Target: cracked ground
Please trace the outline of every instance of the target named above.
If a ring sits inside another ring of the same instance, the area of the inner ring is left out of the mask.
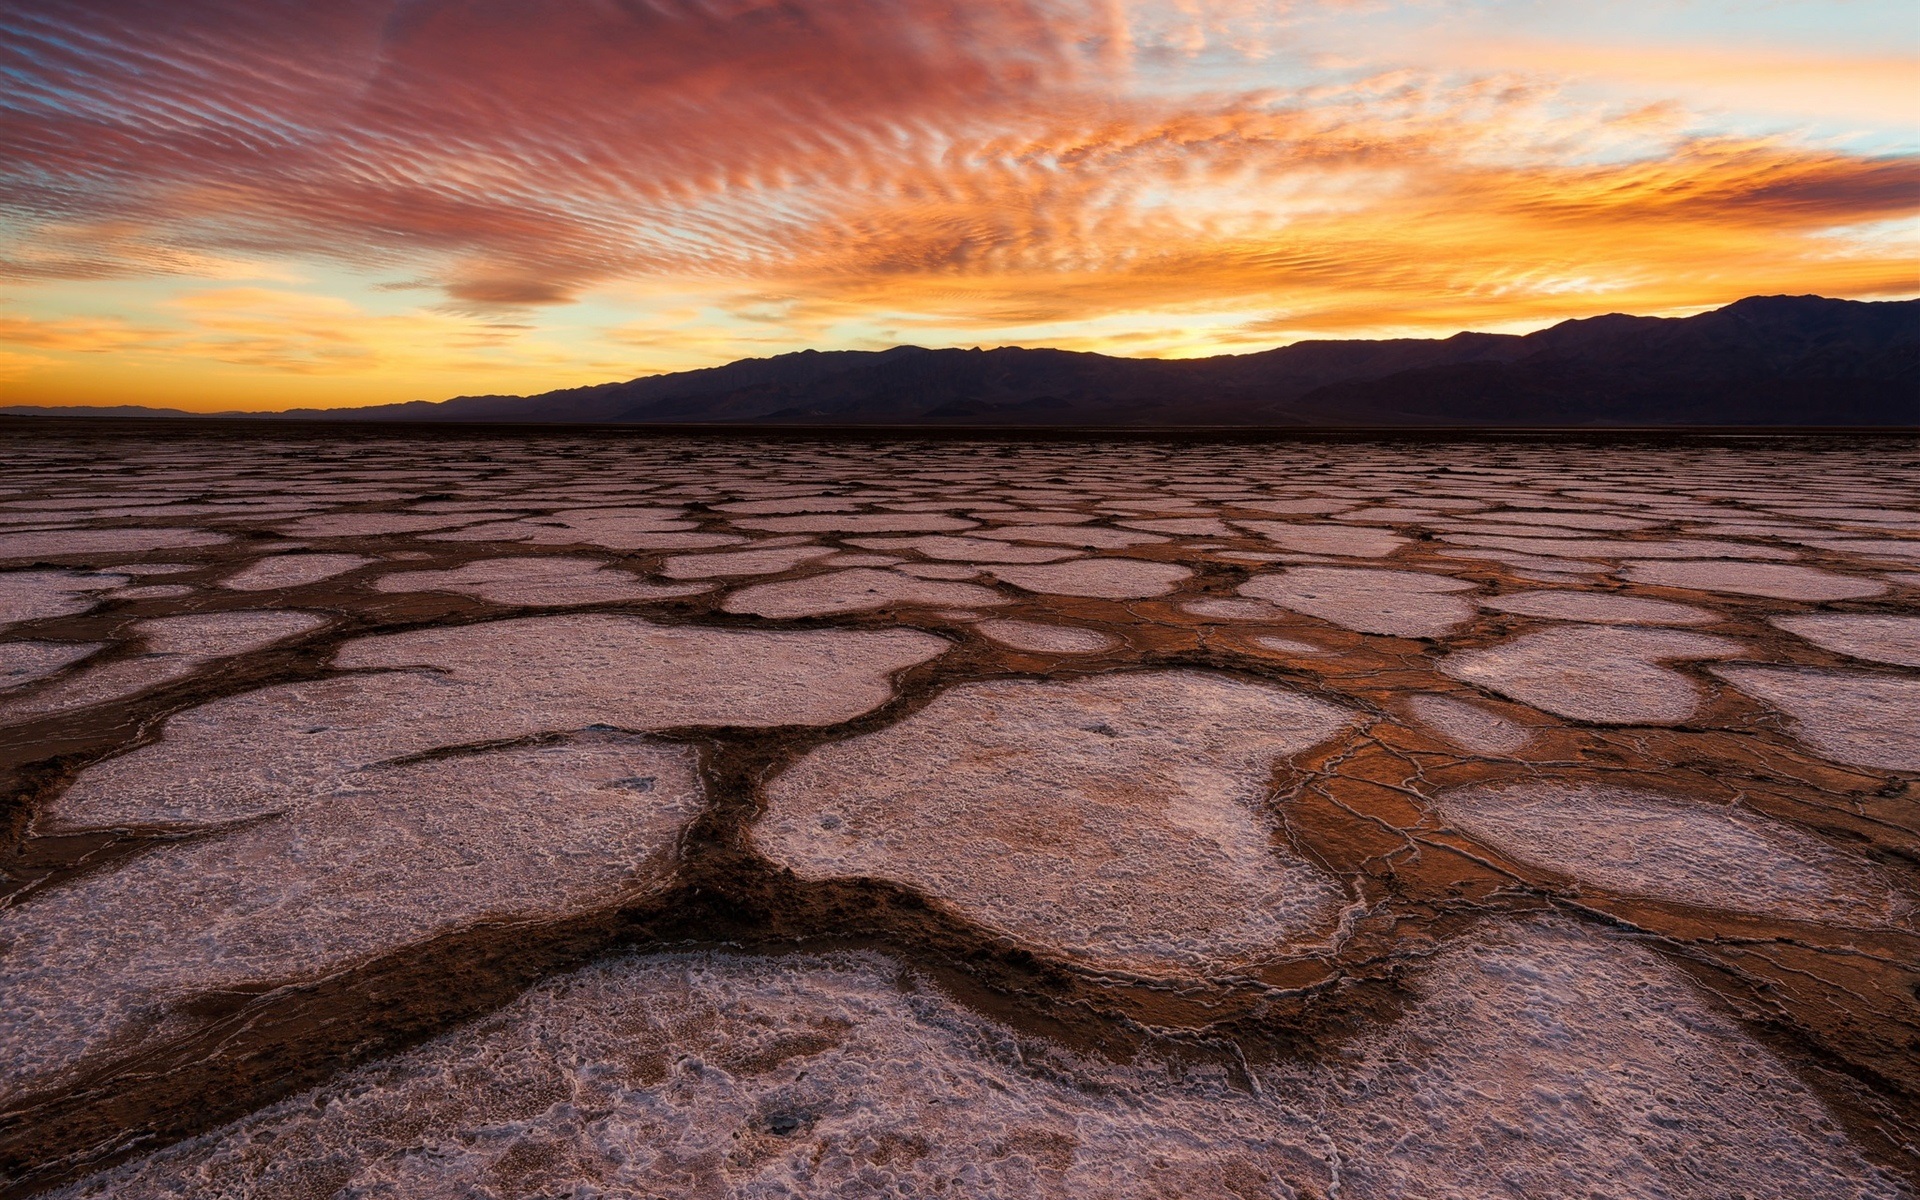
[[[1401,1197],[1902,1197],[1920,1172],[1920,488],[1920,445],[1890,438],[1002,440],[55,425],[19,427],[0,454],[0,747],[7,839],[0,890],[0,1195],[96,1197]]]

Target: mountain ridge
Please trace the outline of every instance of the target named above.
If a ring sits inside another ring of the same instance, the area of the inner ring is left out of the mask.
[[[0,406],[0,413],[41,416],[216,416],[282,420],[572,424],[964,427],[968,425],[1101,428],[1264,427],[1897,426],[1920,423],[1920,300],[1866,302],[1807,296],[1755,296],[1693,317],[1671,318],[1609,314],[1566,321],[1526,335],[1462,332],[1446,338],[1314,340],[1252,353],[1183,360],[1135,359],[1046,348],[803,351],[688,371],[520,396],[470,396],[348,409],[199,414],[124,405],[108,409]]]

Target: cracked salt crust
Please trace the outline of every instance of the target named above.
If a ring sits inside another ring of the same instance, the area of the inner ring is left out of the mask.
[[[1252,622],[1269,622],[1278,619],[1281,614],[1275,605],[1262,600],[1210,597],[1181,603],[1178,608],[1184,613],[1211,621]]]
[[[398,535],[437,530],[473,523],[484,518],[511,516],[505,513],[445,514],[402,513],[336,513],[306,517],[277,527],[291,537],[322,538]]]
[[[1630,561],[1623,565],[1622,577],[1632,581],[1659,586],[1793,600],[1829,601],[1878,595],[1888,590],[1885,584],[1873,579],[1842,575],[1804,566],[1785,564],[1719,561],[1685,562]]]
[[[984,573],[980,567],[956,563],[934,563],[902,562],[895,568],[901,572],[921,579],[954,581],[976,579]]]
[[[1387,1200],[1416,1196],[1897,1200],[1912,1193],[1854,1153],[1809,1088],[1646,949],[1559,922],[1507,925],[1445,948],[1409,980],[1413,1003],[1396,1023],[1358,1038],[1330,1063],[1263,1068],[1257,1095],[1207,1067],[1173,1071],[1152,1057],[1111,1065],[1022,1037],[957,1005],[877,953],[760,958],[717,952],[616,956],[541,984],[499,1012],[214,1131],[55,1193],[59,1200],[290,1199],[307,1194],[741,1196],[963,1195],[1001,1200],[1158,1200],[1162,1197]]]
[[[838,533],[935,532],[975,529],[977,522],[941,514],[881,513],[854,514],[825,514],[734,519],[731,523],[737,527],[771,532]]]
[[[1271,636],[1258,636],[1253,639],[1256,644],[1278,653],[1292,655],[1322,655],[1328,653],[1325,648],[1301,640]]]
[[[1236,524],[1287,550],[1312,554],[1327,554],[1372,558],[1386,557],[1408,543],[1408,539],[1382,530],[1330,525],[1313,525],[1251,520],[1240,520]]]
[[[1550,557],[1621,559],[1675,560],[1716,558],[1730,560],[1729,565],[1740,565],[1750,560],[1790,560],[1800,556],[1785,549],[1744,543],[1691,539],[1674,539],[1662,541],[1614,540],[1592,538],[1558,539],[1470,534],[1442,534],[1443,541],[1463,546],[1505,549]]]
[[[1162,544],[1170,540],[1164,536],[1140,531],[1061,525],[1004,525],[981,531],[980,536],[1009,541],[1059,545],[1082,549],[1119,549],[1148,544]]]
[[[1804,920],[1857,924],[1886,922],[1895,903],[1886,881],[1876,869],[1791,826],[1730,806],[1624,787],[1545,782],[1454,789],[1433,797],[1437,810],[1450,823],[1518,860],[1618,894],[1652,897],[1701,907]]]
[[[1087,654],[1104,652],[1120,645],[1117,639],[1094,630],[1034,622],[1001,619],[982,621],[975,628],[993,640],[1017,649],[1042,653]]]
[[[370,767],[340,778],[327,794],[279,816],[206,839],[156,847],[109,872],[95,873],[0,912],[0,935],[9,945],[10,968],[0,979],[0,1090],[18,1095],[112,1043],[119,1054],[169,1029],[168,1009],[197,993],[321,976],[359,958],[393,952],[436,932],[482,919],[516,919],[575,911],[658,887],[671,871],[671,847],[704,802],[693,750],[622,735],[589,735],[557,744],[490,750],[437,761]]]
[[[202,530],[166,528],[131,528],[127,529],[76,529],[42,532],[0,533],[0,560],[58,558],[133,553],[164,549],[179,549],[223,544],[230,540],[226,535]]]
[[[1920,676],[1815,669],[1744,666],[1712,667],[1713,672],[1743,692],[1783,712],[1793,720],[1794,736],[1820,754],[1838,761],[1865,767],[1920,772],[1920,690]]]
[[[1696,709],[1701,695],[1689,678],[1661,664],[1668,661],[1726,657],[1742,650],[1741,644],[1724,638],[1686,632],[1616,627],[1568,626],[1540,630],[1497,645],[1447,655],[1438,668],[1451,678],[1475,683],[1548,712],[1578,720],[1622,724],[1670,724],[1686,720]]]
[[[663,627],[627,615],[593,614],[515,619],[358,639],[341,647],[336,665],[377,671],[259,689],[176,713],[163,725],[160,740],[90,767],[42,811],[43,828],[66,829],[116,824],[219,821],[285,809],[326,793],[340,776],[381,761],[434,749],[602,725],[637,731],[704,725],[744,726],[827,725],[854,718],[891,698],[891,673],[930,660],[950,648],[945,640],[909,630],[780,632]]]
[[[708,591],[710,585],[661,585],[645,583],[630,573],[591,559],[560,557],[482,559],[455,569],[390,573],[375,580],[375,589],[382,592],[444,592],[468,595],[493,603],[505,605],[554,606],[663,599]]]
[[[1233,531],[1220,521],[1210,517],[1129,520],[1118,522],[1122,526],[1151,532],[1192,536],[1219,537],[1232,536]]]
[[[429,540],[522,542],[539,545],[591,544],[617,550],[690,550],[742,544],[748,539],[732,534],[696,531],[695,524],[679,519],[684,513],[680,508],[573,509],[514,521],[482,525],[431,535]]]
[[[1254,578],[1238,588],[1241,593],[1360,632],[1405,637],[1438,637],[1472,618],[1474,605],[1452,593],[1473,590],[1474,584],[1435,574],[1366,568],[1300,567]]]
[[[1654,527],[1658,523],[1646,519],[1588,511],[1527,511],[1499,510],[1466,514],[1464,520],[1480,523],[1495,523],[1602,531],[1630,531]]]
[[[302,586],[341,575],[378,560],[367,556],[348,553],[292,553],[277,555],[258,561],[220,582],[222,587],[239,590],[258,591]]]
[[[992,574],[1002,581],[1035,593],[1110,599],[1136,599],[1153,597],[1172,591],[1193,574],[1186,568],[1173,564],[1121,558],[1096,558],[1046,565],[992,567]]]
[[[1873,662],[1920,667],[1920,616],[1884,614],[1839,614],[1821,613],[1771,618],[1771,623],[1830,651]]]
[[[253,651],[320,629],[327,619],[312,613],[284,610],[256,610],[163,617],[136,623],[130,631],[146,645],[143,655],[100,664],[35,693],[0,704],[0,722],[14,723],[33,716],[94,705],[130,696],[167,682],[186,677],[208,662]]]
[[[1695,607],[1666,601],[1600,592],[1565,590],[1543,590],[1508,594],[1480,599],[1480,607],[1496,611],[1559,620],[1609,624],[1681,625],[1712,623],[1722,619],[1720,615]]]
[[[882,731],[819,747],[768,785],[768,809],[751,836],[763,854],[804,877],[876,876],[899,881],[1037,947],[1087,965],[1149,973],[1213,971],[1272,957],[1326,924],[1343,900],[1332,880],[1276,840],[1262,807],[1275,761],[1335,736],[1351,719],[1342,710],[1281,688],[1191,670],[1110,674],[1067,682],[974,683],[950,689],[921,711]]]
[[[747,613],[776,619],[858,612],[899,605],[929,607],[1006,604],[1006,598],[988,588],[972,584],[921,579],[892,570],[855,568],[798,579],[750,586],[728,595],[722,606],[726,612]]]
[[[850,544],[874,550],[913,551],[927,558],[974,563],[1047,563],[1075,557],[1078,551],[1051,547],[1013,544],[984,538],[933,535],[915,538],[849,538]]]
[[[835,553],[832,546],[805,545],[674,556],[664,561],[659,573],[668,578],[691,578],[696,579],[745,576],[783,573],[811,560],[827,557]]]
[[[1412,697],[1407,703],[1412,715],[1422,724],[1432,729],[1457,746],[1474,753],[1486,755],[1508,755],[1525,748],[1534,739],[1531,731],[1478,705],[1447,696],[1425,694]]]
[[[21,687],[52,675],[102,648],[104,643],[72,643],[37,641],[0,642],[0,691]]]
[[[1393,1026],[1360,1036],[1330,1071],[1274,1072],[1267,1091],[1324,1116],[1324,1127],[1341,1167],[1340,1194],[1346,1200],[1400,1200],[1411,1197],[1580,1197],[1584,1200],[1891,1200],[1912,1195],[1904,1184],[1862,1161],[1807,1085],[1702,998],[1677,971],[1643,948],[1565,923],[1541,921],[1495,928],[1475,941],[1449,947],[1409,982],[1415,1001]]]
[[[0,571],[0,630],[17,623],[83,613],[94,607],[101,598],[96,594],[130,583],[129,576],[122,574],[100,574],[61,570]]]
[[[191,1193],[206,1200],[291,1196],[312,1188],[405,1196],[601,1194],[620,1197],[937,1196],[1130,1200],[1243,1196],[1296,1200],[1325,1193],[1324,1140],[1294,1111],[1246,1101],[1216,1069],[1175,1074],[1153,1066],[1105,1066],[1018,1037],[914,981],[896,961],[868,953],[769,959],[718,953],[617,957],[543,984],[495,1015],[208,1135],[76,1186],[64,1196],[145,1200]]]

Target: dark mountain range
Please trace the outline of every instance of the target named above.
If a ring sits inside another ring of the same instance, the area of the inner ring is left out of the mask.
[[[1920,300],[1875,303],[1778,295],[1748,299],[1688,319],[1609,315],[1566,322],[1526,336],[1464,333],[1445,339],[1311,341],[1260,353],[1193,360],[1130,359],[1046,349],[814,351],[531,396],[480,396],[343,410],[248,414],[263,417],[382,421],[893,426],[1150,427],[1757,426],[1900,426],[1920,424]],[[88,410],[15,408],[0,412],[83,416]]]

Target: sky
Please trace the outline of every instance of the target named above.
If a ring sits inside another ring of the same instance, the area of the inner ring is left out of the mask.
[[[1920,9],[1909,0],[1080,0],[0,0],[0,404],[155,404],[199,410],[325,407],[547,390],[801,350],[1022,344],[1161,358],[1248,352],[1304,339],[1522,332],[1606,311],[1685,316],[1756,293],[1899,299],[1920,294]]]

